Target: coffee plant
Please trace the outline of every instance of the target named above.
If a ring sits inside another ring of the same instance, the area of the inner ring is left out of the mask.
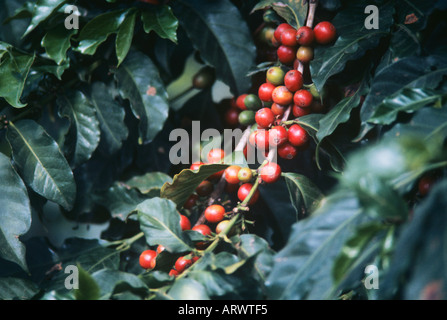
[[[338,0],[253,1],[225,0],[72,0],[0,0],[0,299],[67,300],[248,299],[252,300],[443,299],[447,297],[446,259],[447,213],[446,143],[447,129],[447,2],[431,0],[388,1]]]

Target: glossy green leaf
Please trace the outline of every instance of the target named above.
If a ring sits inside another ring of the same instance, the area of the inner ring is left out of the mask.
[[[197,171],[198,172],[188,169],[184,169],[179,173],[174,176],[172,183],[167,183],[162,187],[161,192],[161,197],[169,199],[176,203],[178,207],[181,207],[196,188],[201,182],[210,176],[215,173],[223,170],[228,167],[228,165],[222,164],[209,164],[207,165],[201,165]]]
[[[27,104],[20,101],[28,75],[35,58],[35,56],[19,53],[7,46],[4,46],[4,51],[0,49],[0,97],[2,97],[15,108],[24,108]],[[6,45],[6,44],[0,42],[0,45]]]
[[[177,35],[178,21],[174,14],[169,6],[163,5],[149,11],[143,11],[141,15],[144,31],[149,34],[152,31],[156,32],[158,36],[164,39],[168,39],[177,44]]]
[[[36,192],[49,200],[57,203],[69,211],[74,203],[76,192],[76,187],[72,171],[67,161],[61,152],[57,144],[44,130],[41,126],[32,120],[21,120],[16,123],[10,122],[6,136],[12,149],[13,160],[17,168],[25,183]]]
[[[235,95],[245,93],[251,87],[251,81],[246,75],[255,65],[256,50],[250,32],[246,23],[242,18],[237,8],[228,0],[211,1],[201,0],[197,0],[189,1],[182,0],[172,3],[172,7],[175,14],[188,35],[194,47],[200,52],[201,56],[206,63],[215,67],[217,72],[217,78],[221,80],[229,86],[231,91]]]
[[[401,91],[385,99],[375,110],[368,122],[376,124],[384,124],[382,125],[391,124],[396,119],[397,115],[401,112],[411,113],[429,104],[440,102],[442,95],[430,89],[414,88],[403,88]]]
[[[193,279],[187,278],[182,278],[175,282],[168,292],[167,299],[178,300],[208,300],[211,298],[207,294],[205,289],[203,285],[197,281]]]
[[[41,45],[45,48],[45,50],[49,57],[55,61],[59,66],[66,58],[66,54],[68,50],[71,46],[71,38],[77,33],[77,29],[68,29],[58,26],[48,31],[42,39]]]
[[[128,128],[124,125],[125,111],[124,107],[119,104],[112,96],[112,89],[108,87],[102,82],[94,82],[91,87],[90,102],[94,106],[101,131],[101,136],[100,134],[101,141],[99,148],[107,154],[111,155],[117,152],[122,147],[123,141],[128,137]]]
[[[66,95],[60,95],[57,99],[57,104],[59,107],[59,113],[61,117],[67,117],[70,121],[70,127],[65,137],[64,146],[64,150],[70,160],[73,167],[76,167],[88,160],[92,155],[98,146],[100,138],[100,133],[99,122],[96,115],[96,110],[84,94],[79,91],[68,92]]]
[[[145,233],[146,240],[149,245],[163,245],[168,251],[173,253],[189,251],[192,250],[188,239],[182,232],[180,225],[180,216],[176,208],[175,203],[167,199],[157,198],[152,198],[145,201],[138,205],[136,209],[141,230]]]
[[[98,300],[100,297],[100,288],[93,277],[85,270],[78,264],[77,266],[79,273],[79,289],[74,289],[74,292],[76,300]]]
[[[102,300],[106,300],[111,298],[118,286],[123,285],[127,285],[132,288],[139,289],[143,289],[147,288],[145,284],[137,275],[130,273],[117,270],[103,269],[93,273],[91,276],[97,284],[100,289],[100,294],[98,299]]]
[[[0,206],[1,210],[0,217],[0,256],[4,259],[15,262],[23,269],[28,271],[25,255],[26,248],[18,238],[27,232],[31,225],[31,208],[27,190],[25,185],[14,169],[9,158],[0,152],[0,176],[2,177],[0,185]]]
[[[348,61],[355,60],[362,57],[366,51],[378,46],[380,39],[388,34],[393,20],[393,8],[389,3],[378,7],[380,14],[379,29],[375,29],[367,30],[364,26],[366,15],[364,14],[365,4],[358,4],[350,7],[338,13],[331,22],[333,23],[337,31],[338,37],[334,44],[323,46],[317,46],[314,51],[315,59],[311,61],[310,66],[313,81],[320,92],[328,79],[333,75],[340,73],[344,68]]]
[[[141,192],[141,193],[146,194],[150,192],[155,189],[161,189],[165,183],[172,183],[172,178],[168,175],[162,172],[150,172],[143,175],[133,177],[125,181],[125,186],[126,185],[132,188],[135,188]]]
[[[142,53],[137,51],[131,51],[127,56],[125,60],[116,71],[115,77],[118,83],[118,89],[122,97],[129,100],[133,112],[135,116],[139,121],[139,130],[142,143],[148,143],[152,141],[158,133],[162,129],[167,118],[169,109],[167,93],[161,79],[157,68],[150,58]]]
[[[37,294],[39,290],[35,283],[30,280],[26,279],[11,277],[6,277],[4,278],[0,278],[0,300],[28,300]]]
[[[30,23],[23,36],[28,35],[32,31],[41,23],[47,19],[57,11],[63,5],[68,1],[65,0],[37,0],[35,4],[33,5],[32,10],[32,18]]]
[[[322,192],[319,189],[310,179],[303,175],[295,173],[283,173],[288,188],[289,194],[292,203],[298,215],[305,216],[309,213],[313,212],[318,205],[323,196]]]
[[[308,1],[296,0],[287,0],[283,1],[269,0],[263,0],[258,2],[253,9],[253,11],[264,9],[270,7],[280,16],[288,23],[297,29],[302,26],[306,25],[306,19],[309,5]]]
[[[119,66],[124,60],[128,53],[130,49],[132,42],[134,32],[136,17],[137,12],[130,10],[121,24],[117,33],[115,45],[118,62],[117,66]]]
[[[396,62],[381,70],[375,77],[371,86],[370,91],[365,100],[362,106],[360,116],[363,123],[367,123],[385,99],[395,97],[402,93],[404,89],[425,88],[435,89],[443,78],[447,73],[447,61],[443,58],[437,56],[419,57],[411,56],[413,57],[404,58]]]
[[[266,282],[269,299],[310,300],[326,299],[333,285],[332,272],[332,265],[344,244],[354,233],[358,225],[366,221],[367,217],[362,214],[358,202],[351,192],[339,192],[325,198],[323,206],[310,217],[294,224],[292,232],[287,245],[275,255],[273,267]]]

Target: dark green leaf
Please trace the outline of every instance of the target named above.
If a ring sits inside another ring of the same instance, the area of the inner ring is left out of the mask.
[[[30,24],[25,32],[24,36],[28,34],[37,27],[40,23],[44,21],[48,18],[62,6],[66,3],[66,0],[37,0],[35,4],[33,5],[32,10],[32,18]]]
[[[128,53],[131,46],[133,37],[136,17],[137,11],[130,10],[121,24],[117,33],[115,45],[118,62],[117,66],[119,66],[124,60]]]
[[[146,194],[155,189],[161,189],[165,183],[172,183],[172,178],[168,175],[164,173],[160,172],[150,172],[140,176],[135,176],[126,181],[125,184],[130,187],[138,189],[141,193]]]
[[[269,7],[273,8],[279,16],[280,16],[288,23],[297,29],[300,27],[305,25],[308,9],[308,1],[294,0],[277,1],[275,0],[262,0],[256,4],[252,11],[263,9]]]
[[[117,286],[121,284],[126,284],[133,288],[146,288],[145,283],[137,276],[133,274],[117,270],[103,269],[92,274],[91,276],[97,284],[100,289],[100,294],[98,299],[103,299],[101,300],[109,299],[112,295]]]
[[[34,191],[46,198],[59,204],[69,211],[73,206],[76,194],[76,187],[72,172],[68,163],[62,154],[56,142],[46,133],[42,127],[32,120],[21,120],[15,124],[10,122],[7,133],[7,138],[11,146],[14,162],[26,184],[31,187]]]
[[[143,27],[146,33],[150,33],[152,30],[156,32],[158,36],[164,39],[168,39],[177,44],[177,35],[178,21],[172,12],[171,7],[164,5],[162,6],[157,6],[156,10],[146,11],[142,12],[141,17],[143,23]]]
[[[113,98],[111,90],[103,82],[94,82],[91,87],[91,92],[90,99],[92,104],[96,110],[96,115],[98,119],[101,130],[101,142],[99,148],[103,150],[110,155],[116,153],[121,147],[128,134],[128,127],[124,124],[125,112],[124,107],[119,104]]]
[[[10,277],[5,278],[0,278],[0,300],[14,300],[18,299],[23,300],[28,300],[38,293],[39,290],[35,283],[29,280],[25,279]]]
[[[27,104],[20,101],[28,75],[35,58],[34,56],[18,53],[6,44],[0,41],[0,97],[2,97],[15,108],[24,108]]]
[[[141,229],[145,233],[146,240],[149,245],[162,245],[170,252],[174,253],[179,252],[183,252],[192,250],[187,237],[182,232],[180,225],[180,216],[176,208],[175,203],[167,199],[157,198],[151,198],[153,199],[146,200],[137,206],[138,218]]]
[[[100,288],[93,277],[85,270],[78,264],[79,278],[79,289],[74,289],[75,298],[78,300],[98,300],[100,297]]]
[[[22,268],[27,271],[28,269],[25,257],[25,247],[18,238],[27,232],[31,225],[31,208],[26,187],[20,177],[13,168],[11,164],[10,158],[0,152],[0,174],[1,178],[0,191],[0,206],[1,210],[0,217],[0,256],[5,259],[16,263]]]
[[[383,102],[375,109],[373,114],[368,120],[368,122],[376,124],[382,124],[384,125],[392,123],[396,118],[399,112],[411,113],[429,104],[440,102],[442,95],[430,89],[416,88],[403,88],[403,89],[389,97],[385,98]]]
[[[49,57],[55,61],[59,65],[66,59],[66,55],[67,51],[71,46],[71,37],[77,33],[77,29],[67,29],[61,26],[57,26],[46,33],[42,40],[41,44],[44,48]]]
[[[183,278],[175,281],[173,285],[170,289],[167,296],[168,299],[177,300],[208,300],[210,299],[206,292],[206,291],[203,285],[197,281],[189,278]]]
[[[169,109],[167,94],[156,67],[149,57],[140,52],[132,51],[127,55],[126,59],[117,70],[115,76],[118,83],[118,88],[122,97],[129,100],[134,114],[139,121],[140,138],[142,143],[147,143],[151,142],[162,128],[167,118]]]
[[[366,51],[376,47],[379,43],[380,39],[388,34],[391,25],[393,21],[393,7],[388,4],[379,6],[380,18],[379,29],[366,29],[364,25],[366,16],[364,12],[365,4],[359,4],[354,6],[350,6],[346,9],[338,13],[332,21],[337,30],[338,38],[333,45],[316,47],[314,53],[315,58],[310,64],[312,78],[319,92],[321,92],[327,80],[333,75],[337,74],[343,70],[347,62],[362,57]]]
[[[173,3],[172,7],[182,26],[186,31],[196,49],[200,51],[201,57],[209,64],[215,67],[217,72],[217,78],[221,80],[229,86],[232,93],[236,95],[247,92],[251,85],[251,81],[246,75],[252,68],[255,64],[256,50],[246,22],[242,18],[237,8],[228,0],[213,1],[199,0],[187,1],[181,0]]]
[[[197,171],[197,172],[189,169],[185,169],[180,172],[174,176],[172,183],[165,183],[161,190],[161,197],[169,199],[176,203],[177,207],[181,207],[185,202],[191,194],[201,182],[210,176],[215,173],[223,170],[229,166],[225,164],[209,164],[207,165],[201,165]]]
[[[64,148],[66,153],[71,161],[72,166],[76,167],[88,160],[96,149],[99,143],[100,135],[99,123],[97,118],[95,109],[85,95],[79,91],[69,92],[67,95],[62,95],[57,98],[57,103],[59,107],[59,113],[61,117],[67,117],[70,121],[70,127],[65,137]]]

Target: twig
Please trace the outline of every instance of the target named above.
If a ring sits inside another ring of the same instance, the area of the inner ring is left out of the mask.
[[[312,28],[314,20],[316,8],[318,4],[318,0],[310,0],[308,14],[306,22],[306,26]]]

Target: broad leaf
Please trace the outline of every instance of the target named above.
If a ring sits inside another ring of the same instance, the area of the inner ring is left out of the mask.
[[[307,299],[311,300],[320,299],[326,299],[333,285],[332,272],[332,265],[344,244],[354,233],[357,226],[365,220],[366,216],[362,215],[357,200],[350,193],[338,192],[325,199],[324,204],[314,215],[295,224],[288,242],[286,246],[274,256],[274,264],[266,283],[269,299],[279,299],[298,300]]]
[[[24,270],[28,270],[27,263],[25,257],[25,247],[19,239],[19,237],[27,232],[31,225],[31,208],[26,187],[20,177],[13,168],[11,164],[10,158],[0,152],[0,174],[1,178],[0,191],[0,206],[1,210],[0,217],[0,256],[4,259],[15,262]]]
[[[162,188],[165,183],[172,183],[172,178],[168,175],[164,173],[160,172],[150,172],[140,176],[135,176],[125,181],[125,185],[129,186],[129,187],[138,189],[141,193],[146,194],[150,193],[152,190],[156,189],[158,190]]]
[[[76,194],[76,187],[73,174],[67,161],[61,152],[57,144],[44,130],[41,126],[32,120],[21,120],[16,123],[10,122],[6,136],[11,146],[14,162],[25,183],[35,191],[47,199],[57,203],[69,211],[73,206]]]
[[[337,30],[338,38],[334,44],[323,46],[317,46],[314,53],[315,59],[311,61],[310,65],[312,78],[319,92],[321,92],[327,80],[333,75],[337,74],[343,70],[348,61],[355,60],[362,57],[366,51],[378,46],[380,39],[388,34],[391,25],[393,21],[393,7],[388,4],[379,7],[380,15],[379,29],[373,29],[369,30],[364,27],[366,15],[364,14],[365,4],[357,4],[359,5],[349,7],[345,10],[338,13],[332,21]]]
[[[98,286],[100,290],[99,299],[104,300],[110,299],[113,294],[118,286],[123,285],[127,285],[133,288],[138,289],[142,289],[147,288],[145,284],[137,275],[117,270],[104,269],[97,271],[91,275],[94,280]]]
[[[20,101],[29,72],[34,61],[35,57],[30,55],[20,53],[11,48],[5,47],[4,43],[0,42],[0,97],[2,97],[15,108],[22,108],[27,105]]]
[[[26,279],[11,277],[5,278],[0,278],[0,300],[17,300],[15,299],[23,300],[29,300],[39,292],[39,288],[37,287],[35,283],[30,280]]]
[[[250,88],[251,84],[250,78],[245,75],[251,70],[255,63],[256,51],[249,29],[238,10],[229,0],[210,1],[202,0],[197,0],[189,1],[181,0],[172,3],[172,7],[182,26],[187,33],[193,45],[200,53],[205,62],[215,67],[217,72],[217,78],[221,80],[229,86],[232,93],[236,95],[244,93]]]
[[[172,183],[165,183],[161,190],[161,197],[169,199],[176,203],[178,207],[182,206],[191,194],[201,182],[210,176],[215,173],[223,170],[228,167],[228,165],[222,164],[210,164],[206,165],[201,165],[197,171],[198,172],[188,169],[184,169],[179,173],[174,176]]]
[[[365,100],[362,106],[360,116],[363,123],[369,122],[369,120],[386,98],[401,94],[404,89],[421,88],[430,88],[435,89],[443,78],[447,73],[447,61],[443,58],[437,56],[419,57],[412,56],[398,61],[381,70],[374,78],[370,91]]]
[[[134,31],[136,17],[137,11],[130,10],[121,24],[117,33],[115,45],[118,62],[117,66],[119,66],[124,60],[130,49],[132,42]]]
[[[128,99],[135,117],[140,121],[139,126],[140,138],[142,143],[148,143],[152,141],[158,133],[162,129],[167,118],[169,109],[167,93],[162,82],[157,68],[150,58],[138,51],[132,51],[127,55],[126,59],[117,70],[115,76],[118,83],[118,88],[121,95],[124,99]]]
[[[53,60],[59,65],[66,59],[66,55],[67,51],[71,46],[71,38],[77,33],[77,29],[68,29],[58,26],[48,31],[42,39],[41,45],[45,48],[45,50],[49,57]]]
[[[75,92],[70,92],[66,95],[62,95],[57,98],[57,103],[59,107],[59,113],[61,117],[67,117],[70,121],[70,127],[65,137],[64,145],[64,149],[73,167],[76,167],[88,160],[96,149],[99,143],[100,135],[99,123],[97,118],[95,109],[85,95],[79,91],[73,91]]]
[[[74,292],[76,300],[98,300],[100,297],[100,289],[94,278],[85,270],[78,264],[77,266],[79,273],[79,289],[75,289]]]
[[[143,202],[137,206],[138,218],[141,230],[144,232],[147,243],[152,246],[155,245],[163,245],[168,251],[173,253],[189,251],[192,250],[188,239],[182,232],[180,225],[180,215],[176,209],[175,203],[167,199],[157,198],[153,198]]]
[[[207,294],[205,289],[203,285],[197,281],[193,279],[187,278],[183,278],[175,281],[173,285],[170,289],[167,296],[165,296],[165,299],[178,300],[208,300],[211,298]]]
[[[96,82],[92,84],[91,89],[90,100],[96,111],[96,115],[98,120],[101,131],[101,142],[99,146],[99,150],[104,150],[106,154],[112,155],[118,151],[121,147],[128,134],[128,128],[124,125],[125,111],[124,107],[119,104],[113,98],[111,90],[102,82]]]
[[[27,35],[32,31],[41,23],[51,16],[55,12],[67,2],[66,0],[37,0],[35,4],[33,4],[31,13],[32,17],[31,21],[28,27],[23,36]]]
[[[178,21],[172,12],[171,7],[164,5],[156,8],[152,10],[142,12],[141,17],[143,24],[144,31],[149,34],[152,30],[156,32],[158,36],[164,39],[168,39],[177,44],[177,35]]]
[[[298,215],[302,216],[306,216],[308,213],[312,213],[318,205],[320,200],[322,199],[323,195],[317,186],[308,178],[306,176],[294,173],[284,173],[285,180],[289,191],[289,195],[292,203]]]
[[[302,26],[306,25],[306,19],[309,5],[309,1],[286,0],[282,1],[270,0],[263,0],[256,4],[256,5],[253,9],[253,11],[264,9],[270,7],[289,24],[297,29]]]

